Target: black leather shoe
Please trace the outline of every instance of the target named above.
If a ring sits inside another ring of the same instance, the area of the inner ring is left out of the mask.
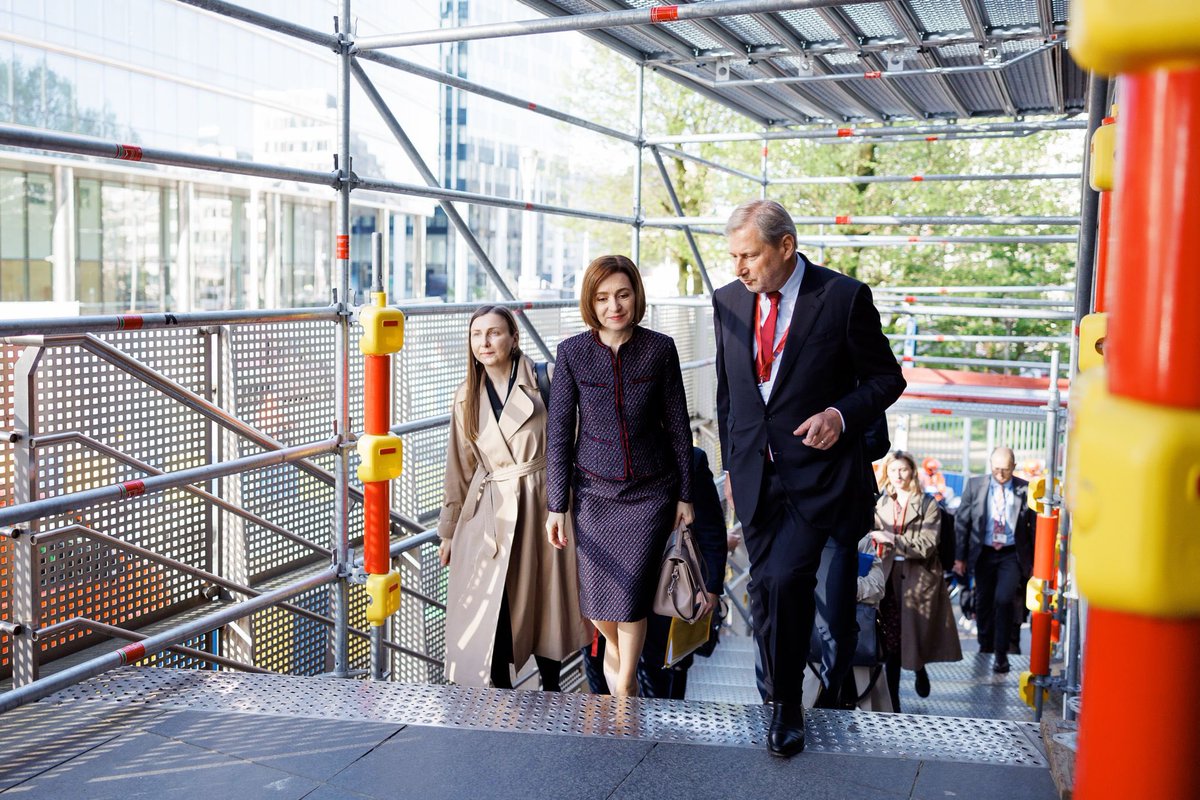
[[[931,687],[930,680],[926,669],[922,668],[916,672],[914,688],[917,695],[922,698],[926,698],[930,695]]]
[[[787,703],[775,702],[768,737],[768,750],[771,755],[786,758],[792,756],[804,750],[805,736],[803,709],[801,703]]]
[[[996,657],[992,671],[997,674],[1004,674],[1010,672],[1010,665],[1006,655],[1002,654]]]

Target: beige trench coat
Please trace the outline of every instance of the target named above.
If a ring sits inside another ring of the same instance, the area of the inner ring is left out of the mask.
[[[590,628],[580,612],[577,568],[573,536],[568,536],[568,546],[561,552],[548,543],[545,531],[547,513],[545,456],[547,413],[538,389],[532,360],[522,356],[514,386],[497,422],[484,387],[480,388],[478,440],[469,442],[463,424],[466,384],[460,386],[454,398],[444,483],[444,502],[438,525],[439,537],[452,541],[446,620],[446,679],[461,685],[489,686],[490,668],[501,601],[507,592],[512,627],[514,663],[520,668],[533,654],[560,660],[592,640]]]
[[[962,660],[962,653],[950,598],[943,576],[943,569],[938,556],[938,541],[940,526],[940,511],[934,499],[922,493],[913,493],[904,507],[900,534],[896,539],[896,546],[883,564],[901,607],[901,663],[904,669],[918,670],[928,663]],[[876,530],[895,533],[895,500],[885,493],[877,503],[874,524]],[[903,561],[894,560],[896,556],[903,556]]]

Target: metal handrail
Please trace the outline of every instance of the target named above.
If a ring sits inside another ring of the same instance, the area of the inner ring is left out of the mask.
[[[339,579],[335,569],[331,567],[280,588],[229,606],[221,610],[148,637],[143,640],[11,690],[0,696],[0,713],[43,698],[60,690],[118,667],[134,663],[148,655],[154,655],[170,647],[243,618],[257,611],[276,605],[300,593],[335,582]]]
[[[33,335],[52,335],[198,327],[212,325],[250,325],[305,321],[335,321],[338,316],[337,307],[330,306],[315,308],[299,308],[272,310],[248,310],[175,313],[157,313],[122,315],[100,315],[11,320],[0,321],[0,338]]]
[[[258,515],[193,485],[186,485],[179,488],[220,508],[236,515],[266,530],[270,531],[326,557],[332,556],[332,551],[306,539]],[[153,475],[163,475],[167,473],[115,449],[79,432],[67,431],[49,435],[32,437],[29,445],[34,448],[63,443],[77,443],[110,457],[120,462]]]
[[[0,525],[11,525],[92,507],[109,502],[124,500],[146,494],[153,494],[187,485],[254,469],[286,463],[300,463],[302,459],[334,451],[339,446],[336,436],[319,442],[291,447],[194,468],[156,475],[140,480],[130,481],[0,508]]]
[[[148,635],[117,626],[109,625],[84,616],[77,616],[31,632],[34,640],[47,639],[81,626],[90,628],[99,633],[103,633],[113,637],[135,642],[144,641]],[[273,671],[193,648],[180,645],[173,645],[166,648],[169,652],[241,671],[262,674],[278,674]]]

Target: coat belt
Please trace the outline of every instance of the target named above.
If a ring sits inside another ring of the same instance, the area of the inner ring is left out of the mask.
[[[545,455],[527,462],[516,464],[486,473],[480,483],[478,491],[467,508],[463,509],[464,518],[471,519],[479,511],[478,504],[490,484],[515,479],[544,470],[547,464]],[[484,540],[490,551],[489,555],[493,558],[498,554],[499,546],[496,528],[495,509],[489,493],[488,509],[489,517],[484,522]]]
[[[499,482],[514,479],[546,469],[547,461],[545,455],[533,460],[492,471],[484,476],[482,485],[492,482]]]

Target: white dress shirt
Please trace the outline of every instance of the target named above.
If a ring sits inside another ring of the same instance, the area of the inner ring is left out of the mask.
[[[779,290],[781,295],[777,316],[773,346],[774,350],[789,330],[807,262],[795,255],[796,265],[792,273]],[[773,360],[771,366],[770,379],[758,386],[762,398],[765,404],[770,398],[781,361],[782,351]],[[767,293],[757,293],[756,299],[758,304],[758,320],[760,328],[765,322],[770,310],[770,300]],[[841,432],[845,432],[845,420],[840,410],[830,407],[838,416],[841,423]],[[758,339],[757,331],[752,343],[753,354],[757,360],[758,354]]]
[[[781,296],[778,310],[772,349],[777,348],[790,326],[805,268],[805,262],[797,257],[796,264],[791,275],[779,289]],[[773,359],[771,366],[770,380],[758,386],[764,402],[769,399],[781,361],[782,352]],[[770,310],[770,301],[767,293],[757,293],[758,319],[760,327],[765,323]],[[758,337],[756,334],[752,344],[755,358],[758,358]]]

